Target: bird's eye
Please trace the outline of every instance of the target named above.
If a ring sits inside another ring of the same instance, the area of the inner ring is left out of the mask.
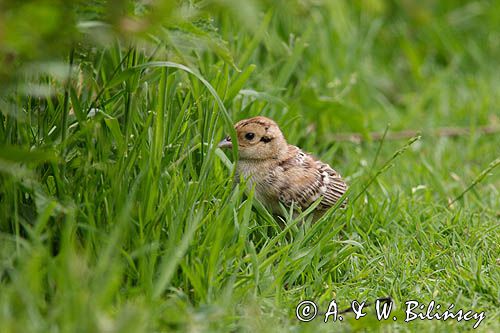
[[[255,136],[255,134],[251,132],[245,134],[245,138],[248,140],[252,140]]]

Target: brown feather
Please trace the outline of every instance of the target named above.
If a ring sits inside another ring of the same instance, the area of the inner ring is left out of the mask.
[[[315,212],[315,216],[319,216],[331,207],[335,205],[347,190],[347,186],[339,174],[327,164],[320,161],[293,145],[288,145],[277,124],[271,119],[261,116],[240,121],[235,126],[237,134],[239,154],[240,158],[237,164],[237,175],[243,177],[249,186],[255,186],[255,197],[276,214],[281,214],[280,202],[287,207],[293,204],[305,210],[318,199],[322,198]],[[345,207],[345,200],[340,207]]]

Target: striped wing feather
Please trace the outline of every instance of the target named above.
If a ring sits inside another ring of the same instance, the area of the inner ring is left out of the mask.
[[[283,174],[277,178],[285,180],[280,184],[279,193],[279,200],[286,206],[290,206],[292,202],[304,209],[308,207],[320,197],[323,197],[317,209],[321,211],[325,211],[336,203],[347,190],[347,186],[339,174],[328,165],[320,161],[316,160],[310,155],[303,152],[297,147],[292,146],[288,148],[291,156],[279,163],[278,172]],[[341,206],[345,208],[345,200]]]

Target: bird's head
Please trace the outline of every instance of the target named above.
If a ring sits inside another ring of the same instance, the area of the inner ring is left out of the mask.
[[[237,135],[239,155],[239,159],[252,159],[256,160],[271,159],[277,159],[286,152],[287,144],[285,139],[277,124],[272,120],[262,116],[242,120],[235,124],[235,128]],[[219,143],[218,148],[232,148],[231,137],[227,137]]]

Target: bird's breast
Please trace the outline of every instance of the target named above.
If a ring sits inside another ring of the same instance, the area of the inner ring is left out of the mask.
[[[272,182],[274,171],[273,165],[267,161],[243,160],[244,161],[239,161],[237,169],[239,176],[243,177],[249,189],[255,186],[255,196],[262,202],[277,200],[277,193],[276,184]]]

